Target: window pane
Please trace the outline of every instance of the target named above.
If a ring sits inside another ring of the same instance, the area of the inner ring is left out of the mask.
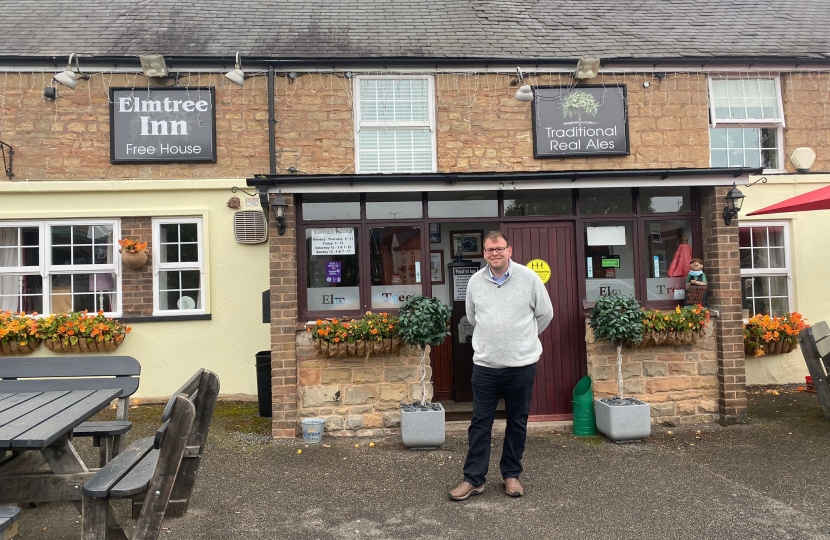
[[[423,218],[423,207],[421,197],[421,193],[416,193],[385,194],[379,193],[367,193],[366,198],[366,209],[367,219],[402,219]]]
[[[568,215],[573,213],[571,190],[548,191],[544,190],[519,191],[505,192],[504,207],[505,216]]]
[[[43,283],[40,275],[12,275],[0,275],[0,311],[21,311],[29,313],[33,312],[44,313],[43,294]]]
[[[94,313],[99,310],[114,311],[114,296],[111,291],[115,289],[115,276],[111,274],[53,274],[50,278],[52,297],[51,313],[60,313],[87,310]]]
[[[428,192],[428,213],[430,218],[481,217],[498,217],[498,205],[495,192],[485,191],[461,192]]]
[[[647,187],[639,189],[640,212],[686,212],[691,210],[691,196],[689,187],[682,187],[660,188]]]
[[[304,221],[323,220],[337,220],[360,219],[360,208],[359,195],[355,194],[327,195],[321,194],[304,194],[302,197],[302,212]]]
[[[379,227],[370,229],[371,299],[371,308],[377,310],[398,309],[409,297],[422,293],[424,272],[421,263],[421,227]]]
[[[648,294],[648,300],[677,300],[685,298],[685,279],[690,269],[689,264],[693,256],[693,251],[690,244],[691,232],[691,220],[667,220],[665,221],[649,221],[645,223],[645,244],[646,248],[644,268],[648,269],[646,282]]]
[[[769,246],[784,247],[784,234],[783,227],[779,226],[772,226],[770,227],[766,227],[768,244]]]
[[[631,222],[599,222],[595,223],[585,223],[586,285],[587,302],[595,302],[599,296],[609,294],[613,292],[624,295],[635,296],[633,244],[633,228]]]
[[[787,282],[787,276],[759,276],[743,279],[744,283],[742,290],[742,301],[743,309],[749,311],[744,315],[753,316],[760,313],[772,316],[782,316],[789,311],[789,304]]]
[[[159,310],[180,310],[201,309],[201,273],[196,270],[164,270],[159,272]]]
[[[361,310],[359,283],[359,230],[355,227],[341,227],[339,228],[310,228],[305,231],[308,272],[306,284],[308,307],[309,311],[332,311]]]
[[[50,236],[52,243],[52,265],[77,265],[112,264],[113,242],[113,231],[111,226],[105,225],[91,225],[82,224],[66,226],[52,226]]]
[[[777,88],[773,79],[721,79],[712,81],[712,101],[714,106],[715,114],[718,119],[776,120],[779,118],[777,95]]]
[[[633,210],[633,201],[630,188],[612,188],[610,189],[590,189],[580,190],[579,195],[579,206],[581,214],[600,214],[631,213]]]
[[[728,167],[728,151],[724,149],[722,150],[717,150],[713,149],[710,154],[711,166],[714,167]]]
[[[38,227],[0,227],[0,267],[38,266],[40,259]]]
[[[358,136],[359,144],[360,172],[370,173],[383,172],[429,172],[433,171],[432,158],[432,135],[428,128],[408,129],[386,129],[362,128]]]

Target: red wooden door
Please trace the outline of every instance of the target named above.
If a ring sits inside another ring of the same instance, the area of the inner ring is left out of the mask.
[[[554,319],[540,337],[544,351],[538,363],[533,397],[530,410],[531,421],[568,419],[572,414],[572,392],[576,384],[586,373],[584,316],[579,302],[574,224],[570,222],[550,223],[514,223],[505,225],[505,233],[513,249],[513,260],[524,265],[533,260],[540,259],[548,264],[551,270],[550,278],[545,285],[551,298],[554,311]]]

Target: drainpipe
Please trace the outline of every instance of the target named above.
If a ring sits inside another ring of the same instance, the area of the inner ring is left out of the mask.
[[[277,174],[276,165],[276,154],[275,125],[276,123],[274,105],[275,87],[275,76],[273,66],[269,66],[267,79],[269,118],[268,117],[269,131],[269,148],[270,174],[273,175]]]

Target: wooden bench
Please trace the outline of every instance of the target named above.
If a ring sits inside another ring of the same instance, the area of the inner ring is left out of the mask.
[[[95,422],[85,422],[77,426],[73,431],[73,437],[93,437],[93,446],[100,447],[100,462],[102,467],[123,448],[124,435],[131,427],[128,417],[130,396],[135,393],[139,385],[140,365],[134,358],[125,356],[82,356],[68,358],[46,357],[27,358],[22,361],[17,358],[0,358],[0,392],[71,390],[120,388],[115,421]]]
[[[20,516],[21,511],[19,507],[9,506],[0,506],[0,540],[5,540],[12,537],[11,529]]]
[[[135,441],[96,473],[83,487],[83,540],[106,540],[107,530],[115,525],[108,521],[108,504],[111,499],[129,498],[136,502],[140,500],[143,504],[134,506],[138,513],[138,522],[133,536],[133,540],[148,540],[157,538],[162,522],[172,502],[178,504],[181,514],[186,510],[195,481],[219,391],[218,377],[210,371],[200,370],[169,400],[162,416],[162,425],[154,436]]]
[[[800,332],[799,340],[803,355],[809,371],[821,406],[826,419],[830,421],[830,384],[827,379],[830,372],[830,327],[824,320]]]

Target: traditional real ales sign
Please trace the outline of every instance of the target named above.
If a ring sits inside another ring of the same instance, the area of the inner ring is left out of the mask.
[[[539,158],[549,157],[599,155],[629,155],[629,146],[626,89],[625,85],[586,86],[537,86],[534,91],[533,112],[534,157]]]
[[[215,103],[213,87],[166,87],[162,88],[110,88],[111,158],[112,163],[159,162],[216,162]]]

